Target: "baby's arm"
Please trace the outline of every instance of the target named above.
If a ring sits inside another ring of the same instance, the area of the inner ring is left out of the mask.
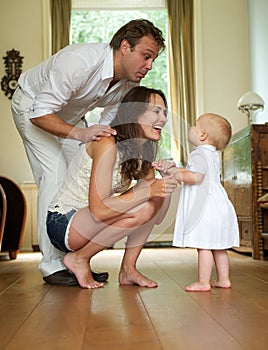
[[[176,179],[181,183],[183,183],[189,185],[195,185],[199,184],[203,181],[204,177],[204,174],[198,173],[187,169],[181,168],[177,168],[177,173],[175,176]]]
[[[179,184],[185,183],[183,184],[193,185],[201,183],[203,181],[204,175],[200,173],[194,172],[190,170],[184,168],[180,168],[176,167],[175,163],[165,160],[160,160],[156,162],[151,163],[154,169],[159,171],[162,177],[166,176],[173,175]]]

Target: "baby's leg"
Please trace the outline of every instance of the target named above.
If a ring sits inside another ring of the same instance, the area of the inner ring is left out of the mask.
[[[229,259],[228,254],[226,250],[213,250],[212,252],[214,257],[216,268],[217,276],[217,280],[212,283],[212,287],[225,288],[230,288],[231,286],[231,282],[229,278]]]
[[[203,249],[198,249],[198,281],[194,283],[193,283],[185,288],[186,291],[194,292],[194,291],[198,292],[203,291],[210,291],[211,289],[210,280],[214,261],[212,251]]]

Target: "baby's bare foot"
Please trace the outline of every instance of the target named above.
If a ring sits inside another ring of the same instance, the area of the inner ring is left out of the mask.
[[[185,288],[186,291],[189,292],[207,292],[211,290],[211,288],[210,284],[198,282],[194,282],[196,283],[193,283]]]
[[[216,281],[218,280],[214,281],[211,285],[212,287],[217,288],[231,288],[231,282],[230,280]]]
[[[129,270],[122,268],[121,269],[119,276],[119,284],[122,285],[137,285],[141,287],[143,287],[154,288],[158,286],[157,282],[154,281],[141,274],[141,273],[134,268],[128,269]]]
[[[64,257],[63,262],[66,267],[71,271],[73,272],[77,279],[80,286],[83,288],[93,289],[103,287],[103,283],[98,282],[93,279],[90,268],[88,262],[78,258],[76,253],[67,253]]]

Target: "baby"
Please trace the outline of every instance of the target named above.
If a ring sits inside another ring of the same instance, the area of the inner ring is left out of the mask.
[[[179,183],[183,184],[178,207],[174,233],[173,245],[179,247],[186,247],[197,248],[198,256],[198,281],[193,283],[186,287],[186,291],[210,291],[211,287],[230,288],[231,284],[229,276],[229,260],[227,249],[239,245],[239,232],[236,213],[232,204],[228,198],[227,194],[220,181],[220,164],[217,150],[222,152],[229,142],[232,134],[231,124],[225,118],[216,114],[208,113],[200,116],[197,120],[195,125],[189,129],[188,141],[195,147],[189,156],[186,169],[177,168],[174,163],[163,160],[152,163],[153,167],[161,173],[167,175],[173,174]],[[216,269],[217,279],[212,283],[210,282],[214,261]]]

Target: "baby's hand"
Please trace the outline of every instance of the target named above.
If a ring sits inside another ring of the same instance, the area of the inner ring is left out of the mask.
[[[152,162],[152,167],[156,170],[158,170],[162,177],[166,177],[172,175],[174,175],[176,180],[177,180],[177,183],[181,185],[183,184],[183,180],[181,172],[185,170],[186,169],[177,168],[175,162],[171,162],[163,159],[158,161]]]
[[[154,162],[152,162],[152,166],[154,169],[159,171],[162,177],[170,175],[173,173],[174,173],[174,169],[171,168],[176,168],[176,166],[175,162],[171,162],[167,160],[162,159]],[[172,169],[173,171],[170,170]]]

